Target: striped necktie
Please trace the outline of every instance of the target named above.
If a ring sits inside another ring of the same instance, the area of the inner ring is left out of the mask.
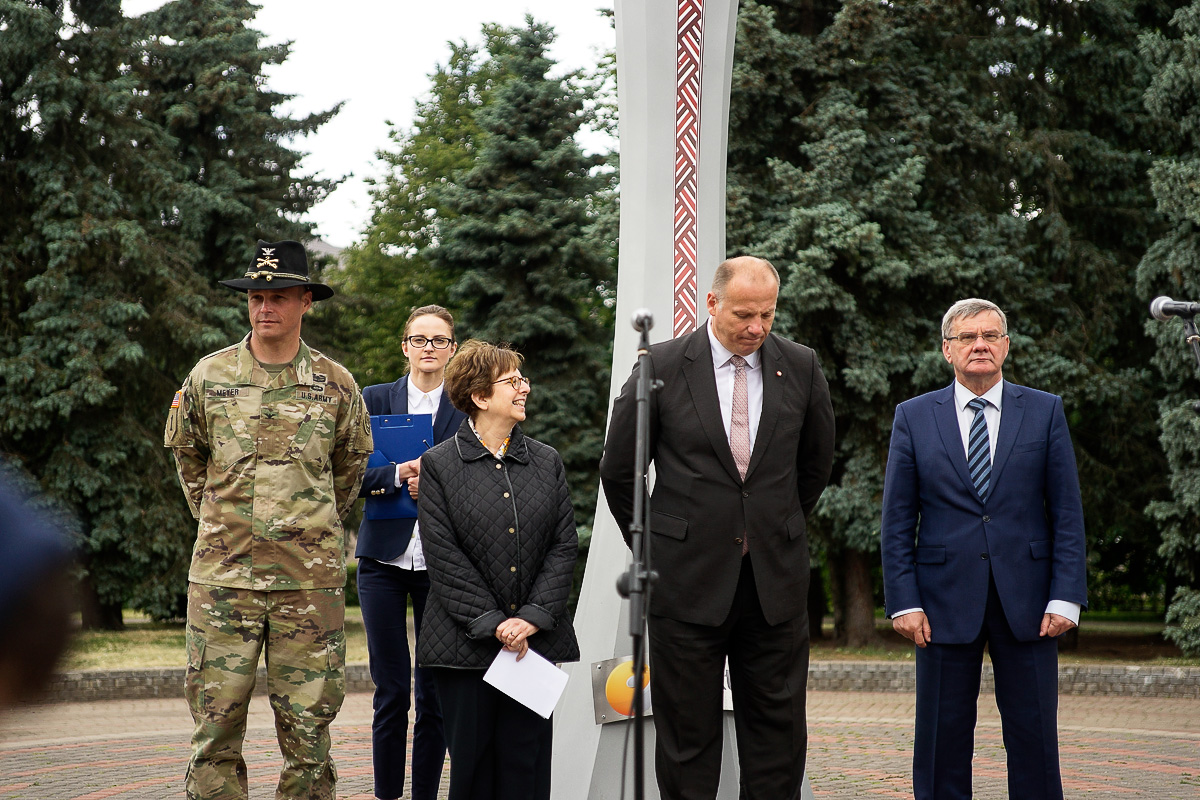
[[[986,501],[990,489],[991,459],[988,430],[984,410],[989,403],[984,398],[976,397],[969,401],[967,406],[976,412],[969,429],[967,459],[972,481],[982,501]]]

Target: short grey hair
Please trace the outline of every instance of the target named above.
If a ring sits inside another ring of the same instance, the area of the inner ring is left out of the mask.
[[[942,338],[951,338],[951,326],[954,321],[969,318],[988,311],[995,312],[999,318],[1001,325],[1001,334],[1008,335],[1008,325],[1006,315],[1000,307],[989,301],[977,298],[970,298],[957,301],[946,311],[943,317],[941,326]]]
[[[728,259],[719,265],[714,275],[711,291],[718,301],[724,301],[727,285],[735,275],[745,273],[756,272],[760,275],[770,274],[774,279],[776,287],[780,286],[780,277],[778,272],[771,262],[765,259],[751,256],[739,256]]]

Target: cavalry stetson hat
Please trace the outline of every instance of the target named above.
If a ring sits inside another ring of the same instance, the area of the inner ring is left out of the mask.
[[[303,286],[311,290],[314,301],[328,299],[334,295],[333,289],[324,284],[310,280],[306,250],[301,243],[294,241],[269,242],[258,240],[254,259],[242,278],[220,281],[222,285],[235,290],[244,292],[254,289],[286,288],[294,286]]]

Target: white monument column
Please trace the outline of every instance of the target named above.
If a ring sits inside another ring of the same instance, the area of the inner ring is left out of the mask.
[[[615,0],[621,173],[620,255],[610,407],[635,363],[639,335],[629,323],[634,309],[649,308],[654,316],[652,343],[693,332],[708,316],[701,310],[714,272],[725,256],[725,204],[728,107],[738,0]],[[629,553],[601,494],[575,622],[581,645],[581,662],[570,666],[570,681],[556,713],[552,785],[555,800],[622,798],[632,798],[632,723],[603,701],[605,678],[612,670],[614,660],[631,656],[628,603],[618,596],[614,584],[629,562]],[[738,790],[732,712],[726,712],[724,753],[719,798],[737,798]],[[646,798],[659,797],[653,769],[653,716],[646,719]],[[624,747],[631,749],[623,763]]]

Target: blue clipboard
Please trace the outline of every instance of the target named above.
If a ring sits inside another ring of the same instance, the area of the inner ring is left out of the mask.
[[[418,458],[434,443],[433,428],[433,416],[429,414],[414,414],[410,415],[379,415],[370,417],[375,449],[368,461],[367,467],[387,466],[392,463],[401,463]],[[367,497],[363,515],[369,519],[396,519],[417,517],[417,504],[408,493],[407,488],[402,488],[386,496]]]

